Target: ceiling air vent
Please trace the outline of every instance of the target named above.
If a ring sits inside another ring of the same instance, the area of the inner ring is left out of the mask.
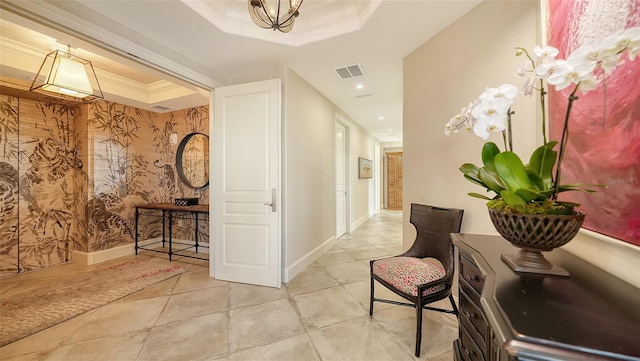
[[[355,64],[351,65],[338,68],[333,69],[338,75],[343,80],[362,76],[364,75],[364,71],[362,69],[359,64]]]
[[[164,111],[172,109],[171,108],[161,105],[155,105],[150,108],[155,109],[160,111]]]

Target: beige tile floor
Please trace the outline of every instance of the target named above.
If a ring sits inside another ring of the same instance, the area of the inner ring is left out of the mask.
[[[110,360],[177,360],[181,361],[202,360],[323,360],[413,360],[415,312],[412,308],[376,303],[373,317],[368,316],[369,281],[367,260],[398,254],[401,250],[402,213],[398,211],[381,211],[352,233],[341,237],[335,246],[292,280],[279,289],[220,281],[209,277],[207,266],[193,262],[183,263],[191,271],[160,283],[1,348],[0,360]],[[454,316],[424,310],[423,339],[420,360],[452,361],[452,342],[457,336],[457,321]],[[0,285],[3,293],[29,289],[72,273],[89,271],[91,267],[68,264],[1,280]],[[394,298],[393,294],[379,286],[376,294]]]

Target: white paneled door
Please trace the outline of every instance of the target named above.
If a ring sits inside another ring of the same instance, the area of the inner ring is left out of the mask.
[[[213,139],[213,179],[212,190],[213,214],[211,218],[211,228],[214,235],[211,259],[213,260],[212,275],[217,279],[275,287],[281,286],[280,177],[280,165],[281,83],[279,79],[266,81],[215,88]]]

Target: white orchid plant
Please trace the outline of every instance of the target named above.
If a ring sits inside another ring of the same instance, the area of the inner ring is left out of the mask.
[[[459,168],[466,179],[485,188],[490,195],[469,192],[470,196],[488,200],[488,207],[520,213],[571,214],[579,204],[559,201],[557,197],[560,192],[571,191],[593,192],[603,185],[583,184],[561,184],[561,165],[568,139],[568,125],[573,102],[579,98],[576,94],[579,89],[584,94],[597,88],[618,65],[626,61],[634,61],[640,50],[640,27],[633,27],[609,36],[599,41],[593,40],[584,43],[565,59],[556,59],[559,50],[550,46],[536,46],[531,53],[522,48],[517,48],[516,56],[525,55],[527,59],[518,71],[518,75],[527,77],[522,91],[526,96],[538,91],[542,114],[542,135],[545,142],[533,152],[527,165],[513,150],[511,132],[512,104],[519,91],[515,85],[503,84],[496,88],[488,88],[475,100],[462,109],[460,113],[449,120],[445,127],[445,135],[457,134],[462,130],[470,131],[486,141],[492,132],[502,132],[505,150],[501,151],[494,142],[486,142],[482,149],[482,167],[466,163]],[[561,140],[547,141],[545,98],[547,94],[544,86],[554,86],[557,91],[574,86],[568,98]],[[553,150],[559,144],[559,151]]]

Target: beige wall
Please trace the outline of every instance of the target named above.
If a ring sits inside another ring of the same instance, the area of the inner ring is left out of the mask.
[[[370,210],[368,209],[373,180],[358,180],[357,175],[357,158],[361,156],[373,159],[374,139],[307,82],[290,69],[285,69],[283,80],[284,87],[283,128],[283,212],[283,280],[286,282],[314,261],[325,251],[335,244],[335,123],[337,115],[349,124],[350,140],[351,196],[351,208],[350,217],[353,230],[359,220],[368,219]]]
[[[536,1],[498,2],[491,1],[482,3],[450,26],[418,48],[404,60],[404,133],[403,137],[404,159],[404,194],[403,209],[408,210],[411,203],[422,203],[466,209],[461,231],[471,233],[494,233],[484,201],[467,196],[467,192],[481,192],[480,188],[465,180],[457,167],[466,162],[480,163],[480,151],[484,141],[472,134],[460,134],[456,136],[446,137],[443,132],[445,123],[469,102],[475,99],[487,86],[494,87],[504,83],[511,83],[519,86],[521,79],[514,74],[523,59],[514,56],[514,47],[519,46],[531,48],[538,43],[536,27],[537,15]],[[514,105],[514,147],[517,152],[529,154],[535,144],[535,100],[520,96]],[[404,213],[404,243],[407,248],[414,239],[415,231],[408,222],[409,212]],[[489,139],[502,146],[502,138],[496,134]]]
[[[474,99],[488,86],[494,87],[506,82],[521,86],[521,79],[514,74],[523,59],[515,57],[513,48],[517,46],[529,48],[542,43],[539,1],[485,1],[436,36],[418,48],[404,60],[404,209],[408,210],[411,202],[461,208],[465,210],[462,233],[497,234],[490,221],[484,201],[466,196],[467,192],[477,192],[482,190],[464,179],[457,168],[464,162],[480,163],[480,150],[484,141],[471,134],[461,134],[449,137],[444,136],[443,125],[470,101]],[[640,271],[640,248],[620,241],[595,237],[587,232],[582,232],[564,248],[640,288],[640,279],[636,276]],[[514,105],[514,147],[516,152],[528,155],[540,141],[536,101],[520,95]],[[409,212],[404,212],[403,245],[408,248],[415,237],[415,230],[408,222]],[[496,135],[490,139],[501,146],[502,139]]]
[[[349,124],[350,158],[350,173],[351,195],[350,220],[350,231],[354,230],[368,220],[373,214],[375,207],[374,178],[362,179],[358,179],[358,158],[361,157],[374,161],[375,157],[375,152],[376,140],[368,133],[354,122],[350,120]],[[374,163],[374,172],[379,165]]]

